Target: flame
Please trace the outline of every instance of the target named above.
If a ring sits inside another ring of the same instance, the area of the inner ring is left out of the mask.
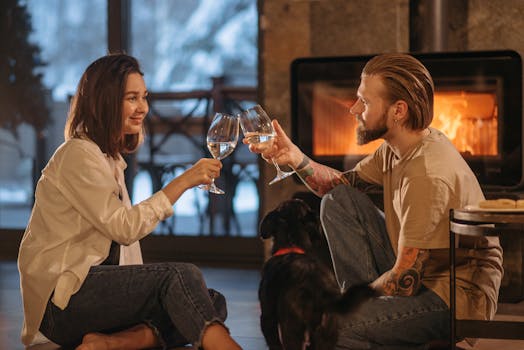
[[[495,93],[460,91],[437,91],[434,96],[434,117],[431,126],[445,133],[458,150],[464,155],[473,156],[496,156],[498,152],[498,110]],[[356,132],[357,122],[355,118],[349,111],[355,100],[353,91],[330,86],[326,84],[317,84],[313,90],[312,112],[313,118],[313,153],[317,156],[331,156],[364,155],[374,152],[383,141],[377,140],[365,145],[360,146],[356,144]]]
[[[450,92],[436,92],[434,98],[434,118],[431,125],[448,136],[459,152],[473,156],[494,156],[498,154],[498,110],[494,93],[464,92],[466,91],[454,91]]]

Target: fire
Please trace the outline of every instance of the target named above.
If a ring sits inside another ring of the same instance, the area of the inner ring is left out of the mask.
[[[448,136],[459,152],[468,156],[496,156],[498,152],[498,111],[495,93],[460,91],[437,91],[434,97],[434,117],[431,126],[441,131]],[[371,153],[381,144],[383,140],[378,140],[363,146],[356,145],[356,131],[357,123],[355,117],[348,111],[355,101],[354,92],[322,84],[314,87],[312,106],[313,122],[313,153],[318,156],[330,156],[363,155]]]
[[[498,110],[495,97],[495,94],[489,93],[467,92],[463,91],[454,91],[452,92],[439,92],[435,93],[434,102],[434,118],[431,125],[442,132],[447,135],[455,146],[461,153],[473,156],[494,156],[498,154]]]

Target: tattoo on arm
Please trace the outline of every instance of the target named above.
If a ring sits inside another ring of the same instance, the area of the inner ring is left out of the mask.
[[[424,271],[424,265],[429,257],[429,250],[405,247],[399,252],[399,256],[393,269],[385,273],[381,278],[383,278],[382,285],[380,286],[384,295],[412,296],[416,294],[421,286],[422,279]]]
[[[321,196],[338,185],[343,183],[345,184],[349,184],[348,180],[344,177],[340,171],[331,168],[312,161],[311,159],[304,155],[304,157],[302,161],[296,169],[297,174],[308,188],[317,195]]]
[[[342,172],[320,164],[313,161],[311,159],[304,155],[302,162],[297,166],[296,171],[298,175],[306,186],[313,192],[318,195],[321,196],[340,184],[348,184],[364,192],[367,192],[380,187],[380,186],[365,181],[360,177],[356,171],[350,171]]]

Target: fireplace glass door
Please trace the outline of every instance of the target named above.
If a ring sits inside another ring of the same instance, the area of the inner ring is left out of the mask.
[[[484,187],[513,188],[522,186],[522,150],[521,63],[520,56],[512,51],[496,52],[443,53],[414,55],[422,61],[433,76],[435,86],[433,127],[444,132],[470,165]],[[360,146],[356,144],[356,118],[348,112],[355,102],[361,69],[371,56],[307,58],[295,60],[292,65],[292,114],[293,138],[298,145],[315,160],[342,170],[350,168],[366,155],[372,153],[383,141],[379,140]]]

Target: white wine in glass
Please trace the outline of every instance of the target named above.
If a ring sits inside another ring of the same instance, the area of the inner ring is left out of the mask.
[[[208,149],[213,157],[216,159],[221,160],[225,158],[233,152],[236,146],[236,142],[223,142],[207,141],[207,145]]]
[[[267,114],[260,105],[256,105],[241,113],[240,112],[239,118],[240,124],[246,141],[251,144],[257,144],[261,150],[271,147],[273,144],[276,134],[271,123],[271,120]],[[272,158],[271,160],[277,171],[276,177],[269,182],[270,185],[275,183],[295,173],[295,171],[286,172],[282,171],[274,159]]]
[[[231,154],[234,150],[237,144],[239,131],[239,126],[238,117],[229,114],[221,113],[216,113],[212,121],[208,131],[206,140],[208,149],[213,157],[218,160],[222,160]],[[214,179],[213,178],[211,184],[198,186],[200,188],[216,194],[222,194],[226,193],[215,185]]]
[[[273,138],[274,139],[275,135],[273,134],[254,132],[246,132],[244,136],[247,142],[251,144],[258,144],[264,148],[270,147],[271,147],[272,143]],[[267,147],[264,146],[266,143]]]

